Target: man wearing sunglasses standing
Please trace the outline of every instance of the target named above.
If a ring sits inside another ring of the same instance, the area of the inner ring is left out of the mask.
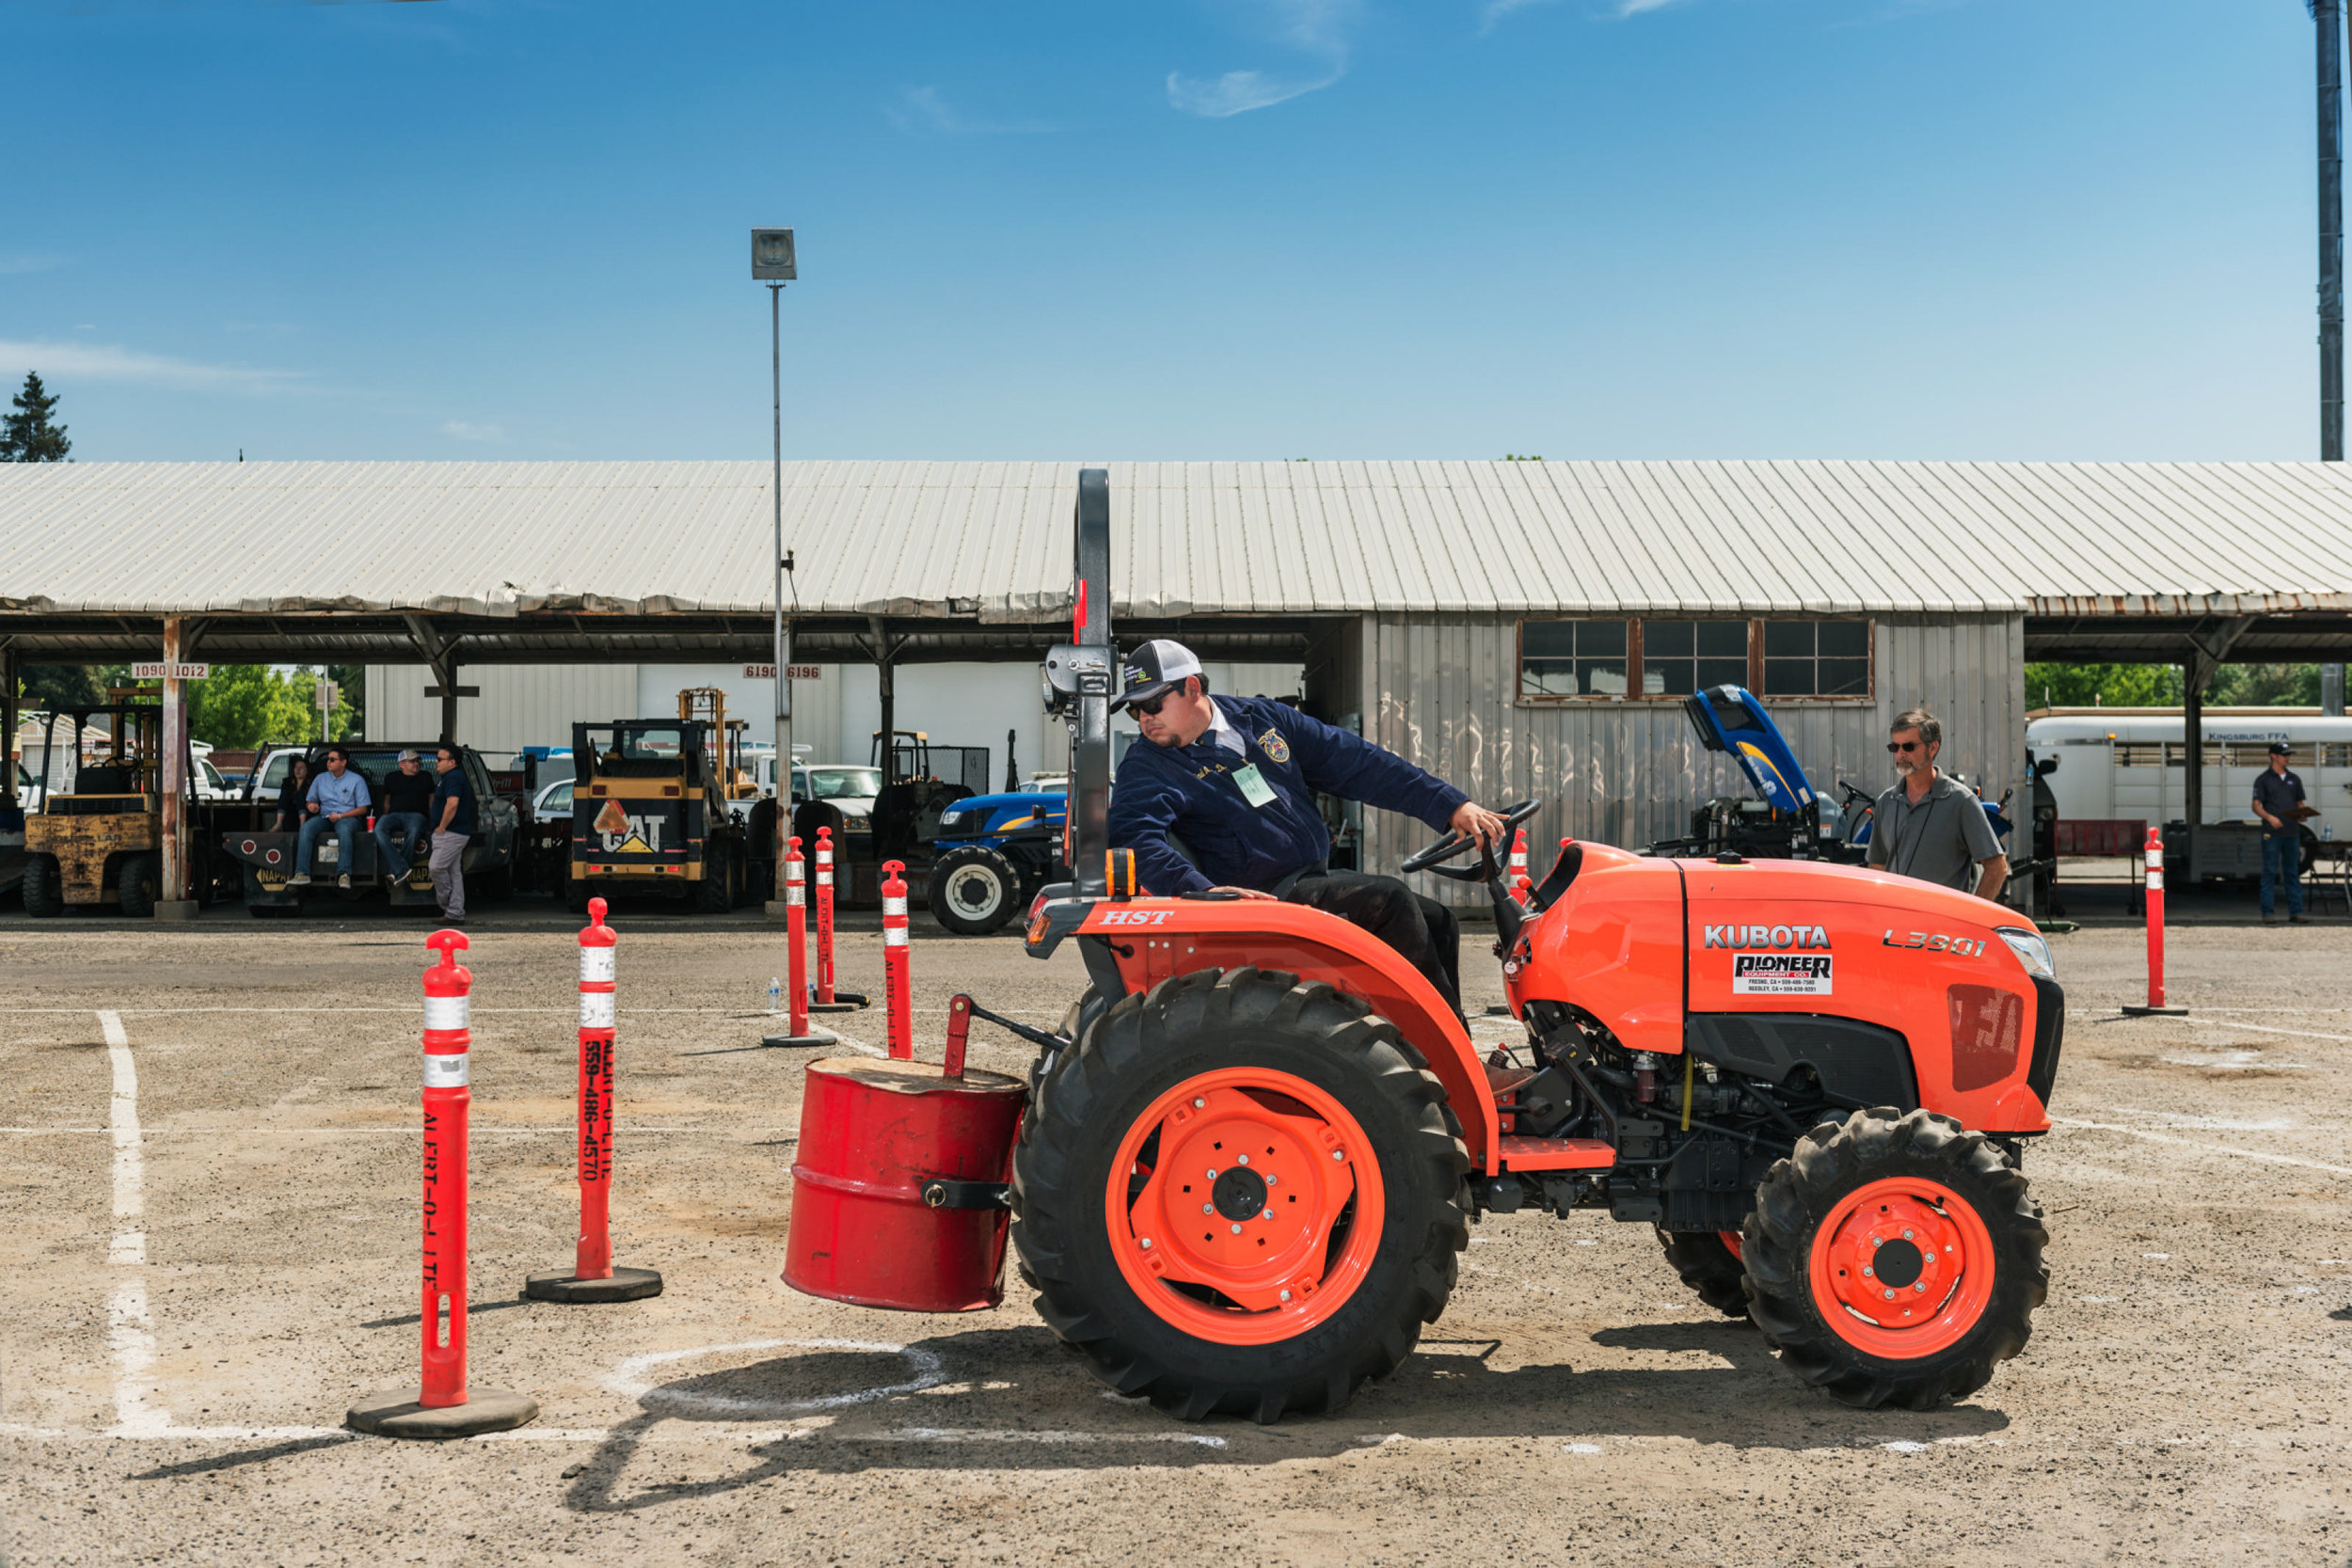
[[[1974,792],[1941,771],[1933,763],[1941,746],[1941,721],[1915,706],[1894,719],[1888,747],[1899,782],[1881,795],[1874,805],[1868,863],[1873,867],[1968,892],[1995,900],[2008,876],[2009,863],[1981,802]]]
[[[1210,696],[1200,661],[1180,642],[1155,639],[1130,652],[1122,662],[1122,689],[1111,706],[1133,711],[1144,740],[1122,758],[1114,782],[1109,817],[1110,844],[1136,851],[1138,879],[1145,891],[1164,896],[1211,890],[1246,898],[1277,899],[1326,910],[1378,936],[1418,968],[1458,1013],[1458,928],[1451,911],[1393,879],[1327,869],[1330,837],[1313,796],[1320,792],[1401,813],[1441,832],[1451,830],[1500,846],[1503,821],[1440,779],[1361,738],[1272,700]]]

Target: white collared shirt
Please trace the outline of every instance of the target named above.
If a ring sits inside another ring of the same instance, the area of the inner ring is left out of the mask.
[[[1211,703],[1213,717],[1210,735],[1221,746],[1238,755],[1247,756],[1246,743],[1241,734],[1233,725],[1212,697]]]

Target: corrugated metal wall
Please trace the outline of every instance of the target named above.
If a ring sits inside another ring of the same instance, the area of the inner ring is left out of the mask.
[[[639,702],[636,664],[514,665],[460,666],[458,684],[481,689],[480,698],[458,700],[456,739],[487,752],[508,752],[533,745],[568,747],[572,720],[635,717]],[[424,665],[368,665],[366,729],[370,739],[425,742],[438,737],[440,700],[422,695],[435,677]]]
[[[1496,806],[1533,797],[1547,804],[1529,830],[1538,876],[1549,858],[1539,848],[1566,834],[1630,847],[1686,832],[1690,809],[1706,799],[1749,792],[1734,762],[1700,748],[1678,702],[1517,705],[1517,620],[1503,617],[1367,616],[1362,657],[1366,735]],[[1997,796],[2022,771],[2024,752],[2023,621],[2013,617],[1878,619],[1873,703],[1774,703],[1771,710],[1816,786],[1836,800],[1836,781],[1850,780],[1874,794],[1893,780],[1883,746],[1891,716],[1916,703],[1930,708],[1946,726],[1940,764]],[[1368,812],[1365,821],[1371,868],[1386,871],[1431,836],[1422,827],[1387,813]],[[1454,884],[1422,878],[1431,895],[1468,903]]]

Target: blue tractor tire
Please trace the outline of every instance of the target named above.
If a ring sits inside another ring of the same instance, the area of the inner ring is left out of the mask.
[[[977,846],[952,847],[935,859],[930,869],[929,903],[934,916],[945,928],[959,935],[984,936],[999,930],[1019,913],[1024,879],[1009,859],[996,849]]]

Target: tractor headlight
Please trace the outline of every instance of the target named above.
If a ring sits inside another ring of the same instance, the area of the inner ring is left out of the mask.
[[[2055,965],[2051,952],[2043,937],[2036,930],[2001,927],[1995,933],[2001,937],[2029,974],[2055,980]]]
[[[939,826],[944,829],[956,825],[961,818],[963,814],[959,811],[950,809],[943,812],[939,819]]]

